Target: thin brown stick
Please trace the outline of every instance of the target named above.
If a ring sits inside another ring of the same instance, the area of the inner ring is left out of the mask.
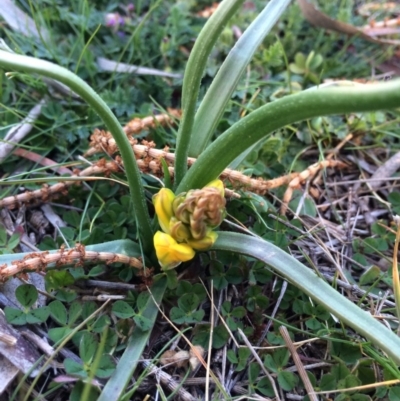
[[[135,118],[126,124],[123,129],[128,137],[132,135],[137,134],[145,130],[153,129],[158,125],[164,126],[169,124],[173,124],[175,118],[180,118],[181,113],[180,110],[168,109],[168,114],[161,114],[154,116],[148,116],[144,118]],[[85,156],[89,156],[99,152],[105,152],[112,155],[118,151],[115,141],[110,132],[95,129],[91,137],[90,149],[86,152]],[[132,138],[128,138],[134,142],[136,142]]]
[[[249,341],[246,336],[240,328],[238,328],[238,331],[246,345],[247,346],[258,363],[260,367],[269,380],[273,389],[275,395],[276,401],[280,401],[279,393],[274,380],[273,378],[264,365],[260,357],[255,350]]]
[[[285,215],[287,211],[289,202],[292,198],[293,193],[295,189],[299,188],[303,182],[309,179],[317,174],[321,169],[328,168],[342,168],[348,165],[338,160],[327,159],[317,163],[315,163],[310,166],[305,170],[299,173],[289,182],[288,187],[283,197],[281,209],[281,214]]]
[[[279,331],[290,353],[297,368],[297,370],[302,380],[310,400],[313,401],[318,401],[318,397],[316,396],[313,388],[306,371],[294,346],[291,340],[288,332],[286,326],[280,326]]]
[[[167,387],[170,392],[176,392],[183,401],[195,401],[196,399],[187,391],[182,387],[182,383],[175,381],[173,377],[156,366],[148,361],[141,361],[142,365],[148,370],[149,374],[155,375],[158,380],[163,384],[163,386]]]
[[[39,199],[43,202],[47,202],[50,197],[60,194],[65,194],[69,186],[80,181],[76,179],[80,177],[82,178],[98,174],[110,174],[119,170],[119,166],[114,161],[108,162],[101,160],[99,162],[71,176],[74,180],[61,182],[51,186],[47,185],[43,185],[40,189],[32,191],[27,191],[21,194],[10,196],[0,200],[0,209],[3,208],[13,209],[23,204],[28,204]]]

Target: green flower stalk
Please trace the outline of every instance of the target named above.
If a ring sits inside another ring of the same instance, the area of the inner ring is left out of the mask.
[[[153,196],[153,202],[160,226],[163,232],[159,231],[154,235],[154,244],[159,262],[163,270],[171,269],[177,266],[182,262],[190,260],[195,256],[195,251],[202,251],[211,247],[217,239],[217,235],[213,230],[221,224],[226,214],[225,209],[226,201],[224,195],[224,187],[222,181],[214,180],[203,188],[189,191],[176,196],[170,189],[163,188]]]

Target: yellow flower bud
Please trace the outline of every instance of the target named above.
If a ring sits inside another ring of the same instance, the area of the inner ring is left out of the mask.
[[[225,195],[224,185],[222,181],[220,179],[216,179],[205,186],[206,187],[213,187],[218,189],[222,197],[226,196]]]
[[[177,241],[180,242],[184,242],[191,237],[191,235],[189,227],[182,222],[183,221],[177,220],[174,216],[170,221],[169,228],[169,232],[172,237]]]
[[[194,250],[198,251],[202,251],[206,250],[212,246],[216,240],[218,236],[216,232],[210,230],[205,237],[199,240],[187,240],[188,245],[190,245]]]
[[[181,263],[192,259],[195,255],[195,251],[189,245],[185,244],[178,244],[176,240],[170,235],[162,232],[158,230],[154,236],[154,244],[158,260],[163,270],[168,270],[173,268],[177,266]]]
[[[166,188],[162,188],[158,193],[154,195],[152,199],[158,219],[160,227],[164,232],[169,233],[169,229],[170,221],[173,216],[172,202],[175,198],[175,194],[171,190]]]

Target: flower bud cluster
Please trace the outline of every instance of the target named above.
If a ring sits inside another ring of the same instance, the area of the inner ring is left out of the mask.
[[[162,188],[153,198],[153,202],[160,226],[162,230],[157,232],[154,237],[154,243],[158,259],[163,270],[172,269],[182,262],[192,259],[197,251],[205,250],[212,246],[218,235],[212,230],[220,225],[224,218],[226,201],[224,195],[224,187],[221,180],[215,180],[203,188],[176,195],[170,189]]]

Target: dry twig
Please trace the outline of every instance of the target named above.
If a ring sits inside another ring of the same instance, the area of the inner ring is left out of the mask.
[[[44,271],[48,268],[50,264],[55,264],[56,267],[69,264],[73,264],[77,267],[81,266],[88,261],[102,261],[108,264],[115,263],[123,263],[139,269],[144,267],[139,259],[120,254],[108,252],[103,252],[87,251],[83,244],[77,244],[74,248],[68,250],[63,247],[59,250],[53,253],[46,252],[36,252],[27,254],[22,260],[16,260],[11,263],[11,265],[0,265],[0,282],[4,281],[9,277],[27,271],[35,271],[39,272]]]

